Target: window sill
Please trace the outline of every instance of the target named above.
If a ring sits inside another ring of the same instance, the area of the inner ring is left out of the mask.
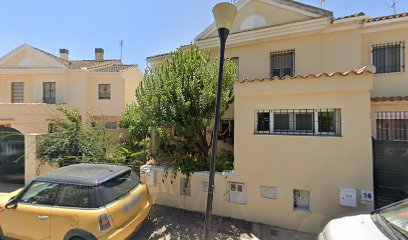
[[[310,134],[282,134],[258,133],[254,133],[255,136],[271,136],[288,137],[315,137],[332,138],[343,138],[343,136],[341,135],[328,135],[324,134],[320,135],[314,134],[316,135]]]
[[[385,76],[392,75],[390,76],[395,75],[401,75],[407,72],[405,72],[405,71],[403,72],[397,72],[383,73],[375,73],[374,76]]]
[[[310,213],[310,209],[309,208],[295,207],[294,210],[296,212],[306,213]]]

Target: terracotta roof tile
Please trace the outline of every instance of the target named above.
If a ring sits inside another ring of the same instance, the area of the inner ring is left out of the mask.
[[[117,64],[121,64],[121,61],[119,60],[114,59],[112,60],[105,60],[101,61],[91,60],[73,60],[69,62],[69,69],[81,69],[85,68],[90,69],[104,66],[108,65]]]
[[[33,47],[35,49],[41,52],[57,61],[66,66],[70,65],[69,64],[69,62],[52,54],[37,48]]]
[[[394,19],[403,17],[407,17],[408,16],[408,12],[404,12],[406,13],[401,13],[387,16],[383,16],[369,19],[367,22],[376,22],[386,20]]]
[[[68,69],[78,69],[87,70],[93,72],[119,72],[126,69],[137,67],[137,65],[126,65],[122,64],[121,60],[117,59],[109,59],[101,61],[91,60],[73,60],[67,61],[50,53],[34,47],[37,50],[43,53],[64,65],[68,67]]]
[[[366,66],[357,69],[345,72],[341,72],[325,73],[327,72],[317,74],[299,75],[292,76],[288,76],[288,75],[282,78],[280,78],[276,76],[272,78],[266,78],[260,79],[256,78],[251,80],[246,79],[242,80],[236,80],[236,82],[242,83],[246,82],[263,81],[283,80],[290,79],[307,79],[325,77],[343,76],[347,76],[351,74],[358,75],[360,75],[366,73],[372,74],[375,73],[375,67],[373,66]]]
[[[156,58],[169,55],[172,53],[170,52],[166,53],[157,54],[152,56],[150,56],[146,58],[147,60]],[[194,44],[185,44],[187,45],[183,45],[178,48],[187,48],[193,45]]]
[[[357,13],[350,15],[340,17],[335,19],[336,20],[340,20],[356,17],[365,16],[367,15],[363,12],[358,12],[360,13]]]
[[[137,65],[126,65],[120,64],[122,65],[111,65],[95,68],[89,70],[92,72],[118,72],[129,69],[137,67]]]
[[[408,96],[393,96],[389,97],[375,97],[371,98],[371,101],[376,102],[394,101],[408,101]]]

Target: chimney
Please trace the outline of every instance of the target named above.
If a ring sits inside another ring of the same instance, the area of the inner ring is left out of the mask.
[[[69,50],[65,49],[59,49],[60,54],[60,58],[65,59],[63,60],[69,61]]]
[[[95,60],[98,61],[103,61],[104,59],[104,49],[102,48],[95,48]]]

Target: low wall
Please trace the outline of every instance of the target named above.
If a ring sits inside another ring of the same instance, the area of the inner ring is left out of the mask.
[[[372,210],[373,206],[372,202],[363,202],[357,196],[358,208],[340,206],[339,197],[339,191],[324,198],[322,195],[312,196],[312,202],[310,211],[295,211],[293,208],[293,198],[290,191],[279,189],[279,197],[274,199],[274,192],[264,193],[260,189],[261,183],[253,179],[247,179],[249,177],[239,176],[235,173],[216,173],[215,180],[215,186],[213,206],[213,214],[219,216],[228,217],[275,226],[306,232],[315,233],[320,232],[327,222],[334,218],[358,212],[368,212]],[[187,177],[178,173],[174,178],[171,171],[166,174],[164,167],[148,166],[141,167],[141,180],[149,185],[149,190],[156,204],[168,206],[192,211],[205,212],[207,199],[206,185],[202,184],[208,182],[209,172],[203,172],[196,173],[191,176],[189,182],[190,188],[188,196],[184,196],[182,188],[183,184],[182,180]],[[242,192],[244,196],[241,203],[235,203],[236,200],[240,201],[236,194],[231,191],[230,183],[243,184]],[[320,210],[321,206],[317,206],[314,204],[321,204],[314,200],[315,196],[326,202],[324,210]]]
[[[30,183],[34,178],[40,175],[52,170],[56,168],[55,166],[48,165],[48,164],[40,166],[39,164],[40,164],[37,160],[36,155],[37,155],[36,151],[37,147],[36,143],[37,137],[41,135],[42,134],[29,134],[25,135],[25,183],[26,185]]]
[[[183,196],[181,193],[181,179],[185,179],[187,177],[181,174],[177,174],[174,179],[171,171],[169,171],[167,177],[164,168],[160,167],[143,166],[141,171],[141,181],[148,182],[146,175],[143,170],[144,169],[149,169],[155,171],[155,185],[149,184],[149,190],[154,200],[155,204],[164,205],[187,210],[194,211],[204,212],[206,208],[207,196],[207,192],[204,190],[203,183],[208,182],[209,174],[208,172],[201,172],[193,174],[189,180],[190,188],[190,196]],[[226,216],[237,218],[243,218],[240,214],[245,206],[245,205],[229,203],[227,197],[227,182],[232,181],[234,176],[233,173],[216,173],[215,180],[214,203],[213,208],[213,212],[215,215]]]

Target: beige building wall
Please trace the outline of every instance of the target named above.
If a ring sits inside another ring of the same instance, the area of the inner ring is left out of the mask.
[[[408,17],[401,15],[375,19],[360,14],[333,20],[331,13],[288,2],[282,6],[280,1],[241,0],[237,3],[238,13],[227,42],[226,58],[239,57],[239,80],[265,79],[261,81],[235,83],[235,103],[225,115],[235,117],[235,139],[234,143],[235,169],[233,174],[217,175],[214,202],[214,214],[248,220],[298,230],[317,233],[330,219],[351,213],[367,212],[373,208],[373,203],[361,201],[361,190],[373,191],[372,136],[376,136],[376,112],[408,111],[407,91],[408,77],[406,69],[398,73],[359,75],[351,73],[346,76],[339,74],[373,64],[371,50],[374,45],[401,42],[406,44],[408,35]],[[254,131],[256,110],[281,109],[311,109],[336,108],[341,109],[341,137],[256,135]],[[162,183],[162,170],[157,169],[156,185],[152,187],[157,203],[197,211],[204,211],[206,194],[202,189],[202,182],[208,179],[208,174],[198,173],[191,177],[191,197],[180,196],[180,175],[172,181],[165,178]],[[270,56],[271,52],[295,49],[295,75],[302,75],[311,77],[270,81],[271,61]],[[203,50],[208,50],[213,57],[219,57],[219,42],[216,26],[212,24],[196,37],[194,43]],[[229,202],[227,184],[231,181],[245,184],[247,193],[247,204],[237,204]],[[293,189],[310,191],[310,212],[300,212],[293,209]],[[357,207],[345,207],[340,205],[340,188],[356,189]],[[260,198],[260,186],[277,187],[277,199]],[[147,59],[151,68],[160,65],[169,55],[164,54]],[[389,100],[373,101],[373,97],[387,97],[404,96],[405,100]],[[407,51],[404,47],[403,56],[407,62]],[[326,77],[336,71],[335,77]],[[313,76],[323,74],[319,79]]]
[[[35,136],[46,133],[51,119],[63,117],[56,109],[56,104],[43,104],[43,82],[56,82],[56,103],[63,104],[72,109],[79,109],[83,122],[94,120],[104,122],[116,122],[118,127],[125,106],[135,101],[135,91],[143,76],[139,68],[135,65],[122,65],[119,60],[112,60],[104,62],[91,60],[77,61],[69,64],[78,65],[82,64],[89,67],[70,68],[68,62],[25,44],[24,44],[0,59],[0,125],[13,128],[21,132],[25,137],[25,179],[26,183],[33,179],[36,175],[53,168],[46,166],[38,169],[35,153]],[[12,103],[12,82],[24,82],[24,103]],[[111,99],[98,99],[98,84],[111,84]],[[121,129],[108,130],[113,136],[120,139],[126,136]],[[90,70],[89,68],[98,64],[102,67],[108,67],[114,61],[116,65],[110,68],[101,70]]]
[[[235,141],[234,145],[235,163],[234,173],[217,173],[214,203],[214,214],[298,230],[308,232],[317,233],[331,219],[348,213],[373,210],[373,203],[361,201],[360,190],[373,190],[370,113],[370,91],[373,85],[372,74],[368,74],[290,80],[274,81],[262,81],[235,83]],[[342,135],[338,137],[312,136],[259,135],[254,133],[255,110],[292,109],[320,109],[333,108],[341,109],[341,121]],[[208,173],[195,173],[191,179],[191,197],[180,196],[180,175],[172,179],[170,170],[167,178],[163,176],[163,169],[156,168],[156,184],[150,188],[156,199],[156,203],[195,211],[205,211],[206,193],[203,189],[203,182],[208,182]],[[246,205],[229,202],[228,182],[245,183]],[[294,210],[293,189],[310,191],[310,211]],[[340,188],[351,188],[357,191],[357,208],[340,206]],[[277,187],[277,199],[269,199],[261,197],[261,186]]]

